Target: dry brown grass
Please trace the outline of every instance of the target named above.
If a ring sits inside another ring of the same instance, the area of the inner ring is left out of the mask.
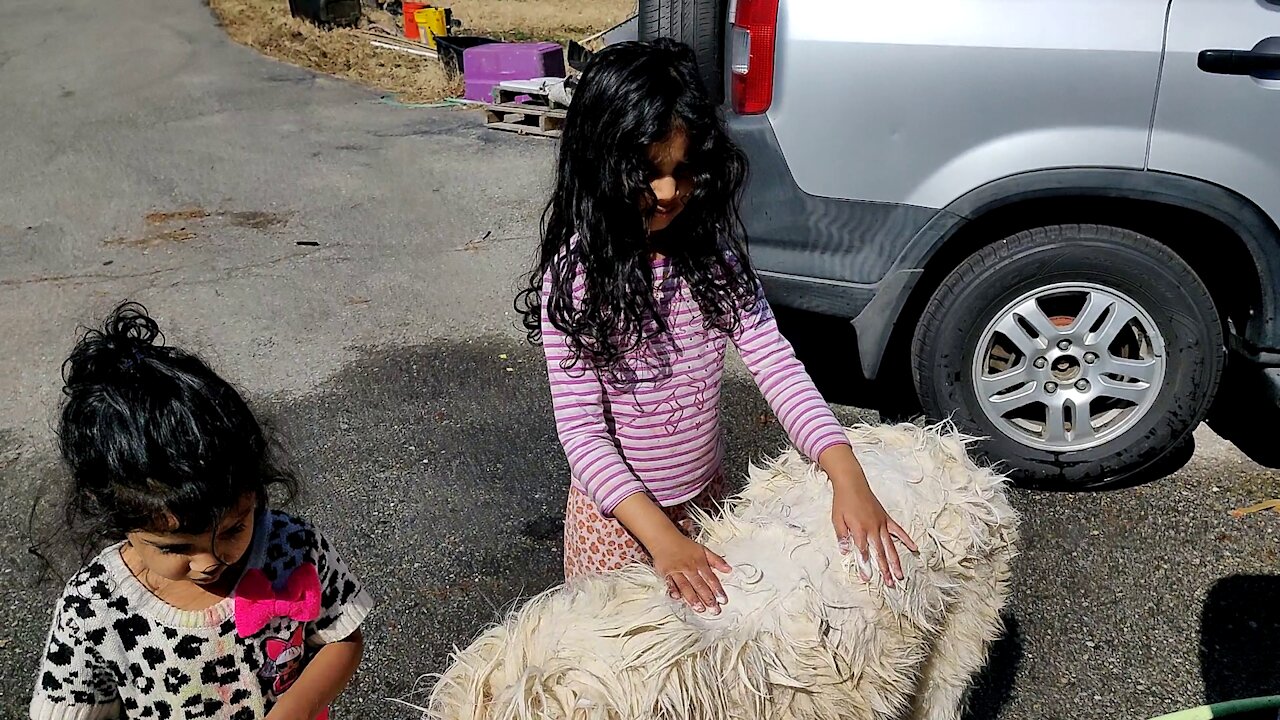
[[[427,102],[458,94],[461,82],[448,76],[437,61],[371,46],[368,37],[350,29],[323,30],[289,15],[287,0],[209,0],[210,7],[232,39],[282,61],[349,79],[394,93],[403,102]],[[511,40],[548,39],[560,41],[575,39],[603,30],[626,18],[634,9],[636,0],[455,0],[440,4],[452,8],[453,17],[463,23],[460,34],[477,34]],[[379,14],[378,23],[385,27],[392,22],[389,15]]]
[[[626,18],[635,10],[637,0],[454,0],[440,3],[452,9],[453,17],[463,22],[462,34],[478,34],[511,39],[547,39],[561,41],[576,39],[607,29]]]
[[[419,102],[438,99],[456,93],[456,82],[448,77],[438,62],[372,46],[368,37],[349,29],[323,30],[290,16],[286,0],[210,0],[210,6],[230,37],[234,40],[282,61],[353,80],[395,93],[402,101]]]

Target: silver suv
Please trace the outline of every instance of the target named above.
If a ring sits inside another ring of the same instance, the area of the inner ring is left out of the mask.
[[[982,449],[1022,480],[1076,487],[1116,483],[1186,452],[1202,419],[1259,461],[1275,465],[1280,338],[1280,0],[640,0],[638,35],[676,37],[696,48],[710,87],[724,99],[729,127],[752,161],[743,212],[751,246],[773,304],[849,319],[856,333],[849,369],[892,389],[888,397],[911,397],[930,418],[949,418],[986,439]]]

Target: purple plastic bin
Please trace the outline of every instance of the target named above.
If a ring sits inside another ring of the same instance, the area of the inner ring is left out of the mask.
[[[494,86],[505,81],[549,77],[563,78],[566,74],[563,49],[559,44],[552,42],[532,43],[493,43],[468,48],[463,51],[464,99],[490,103]]]

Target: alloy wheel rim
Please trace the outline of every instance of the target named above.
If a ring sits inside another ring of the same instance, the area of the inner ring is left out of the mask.
[[[1164,339],[1150,314],[1124,293],[1098,284],[1073,282],[1042,287],[1021,296],[1002,308],[983,329],[972,363],[972,387],[986,419],[1008,437],[1024,445],[1053,452],[1079,451],[1099,446],[1126,432],[1150,412],[1164,383],[1166,368]]]

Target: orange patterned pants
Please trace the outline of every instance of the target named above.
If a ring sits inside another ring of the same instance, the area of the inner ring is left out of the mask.
[[[652,565],[652,557],[638,540],[616,519],[603,517],[596,504],[586,495],[571,486],[569,493],[564,526],[564,579],[569,580],[580,575],[613,571],[635,562]],[[688,511],[691,504],[709,513],[714,512],[725,497],[727,485],[723,475],[717,475],[699,495],[684,503],[662,509],[678,529],[691,538],[697,529]]]

